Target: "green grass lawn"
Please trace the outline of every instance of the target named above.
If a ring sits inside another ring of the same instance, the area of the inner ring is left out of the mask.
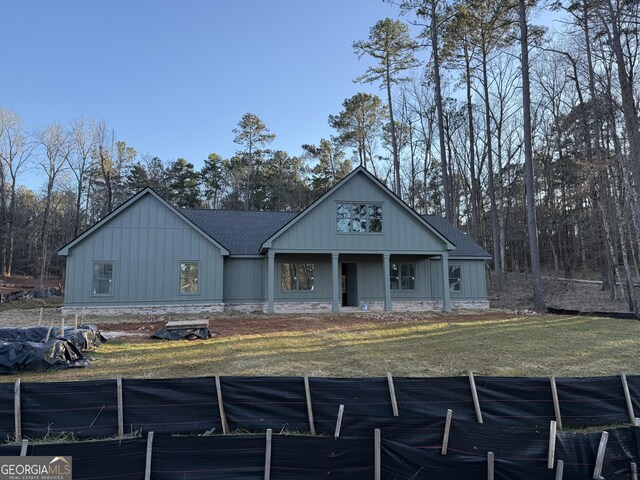
[[[361,318],[357,321],[341,324],[340,317],[317,324],[309,316],[279,332],[240,334],[224,334],[206,341],[165,341],[126,337],[113,340],[88,355],[94,359],[90,368],[21,374],[22,381],[57,381],[113,378],[119,373],[126,377],[152,378],[204,376],[208,375],[281,376],[336,376],[345,377],[382,376],[391,371],[396,376],[463,376],[470,368],[480,375],[519,376],[584,376],[615,375],[623,371],[629,374],[640,374],[640,321],[543,315],[510,317],[503,314],[480,317],[460,317],[453,321],[444,316],[424,319]],[[3,376],[0,381],[14,381],[14,376]]]

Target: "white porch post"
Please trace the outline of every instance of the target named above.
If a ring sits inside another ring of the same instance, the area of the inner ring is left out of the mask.
[[[384,290],[384,295],[385,311],[391,311],[392,309],[391,297],[390,274],[390,253],[383,253],[383,268]]]
[[[332,312],[339,312],[340,306],[341,282],[340,284],[339,277],[338,260],[339,254],[334,252],[331,254],[332,264]]]
[[[449,280],[448,254],[447,252],[446,252],[441,255],[442,264],[443,284],[443,311],[447,312],[451,311],[450,291]]]
[[[274,313],[274,288],[275,266],[275,252],[269,251],[268,254],[267,282],[267,313],[270,314]]]

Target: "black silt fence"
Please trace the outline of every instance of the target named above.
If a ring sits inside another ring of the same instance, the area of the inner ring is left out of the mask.
[[[48,434],[73,433],[76,437],[87,438],[112,437],[117,431],[117,407],[116,386],[113,381],[102,380],[98,381],[47,383],[21,383],[21,419],[22,435],[26,437],[35,438],[43,437]],[[10,397],[13,403],[13,390]]]
[[[277,432],[282,430],[309,431],[310,427],[308,418],[303,378],[299,377],[221,377],[221,387],[225,413],[230,430],[244,429],[252,431],[264,431],[269,428]]]
[[[158,433],[192,434],[210,431],[218,433],[222,432],[215,382],[214,377],[199,377],[197,378],[169,379],[126,379],[122,380],[123,398],[123,429],[125,434],[140,431],[144,433],[151,431]],[[117,422],[112,432],[114,436],[117,432]]]
[[[411,446],[388,438],[383,429],[379,451],[374,436],[358,437],[316,437],[293,435],[273,435],[159,436],[128,440],[28,445],[26,456],[73,456],[74,479],[94,480],[107,478],[134,479],[261,479],[308,479],[333,478],[341,480],[376,478],[382,480],[451,479],[488,480],[489,451],[493,456],[494,478],[503,480],[556,479],[556,470],[547,468],[547,453],[541,446],[548,438],[548,432],[516,427],[493,427],[454,419],[450,440],[451,447],[444,456],[439,447]],[[593,478],[601,433],[588,434],[558,434],[556,442],[556,459],[564,462],[563,480],[579,480]],[[638,464],[640,427],[611,430],[603,458],[601,475],[608,480],[631,480],[631,462]],[[20,446],[0,446],[0,457],[19,454]],[[376,458],[380,460],[380,476],[376,477]]]
[[[448,409],[453,410],[453,421],[477,421],[470,380],[466,377],[440,378],[393,378],[393,390],[387,378],[344,379],[338,378],[309,378],[308,403],[303,377],[218,377],[201,377],[178,379],[123,379],[121,393],[115,380],[51,383],[0,384],[0,438],[42,437],[48,433],[71,433],[84,438],[153,431],[157,434],[178,434],[225,433],[241,429],[255,432],[310,431],[313,422],[316,433],[332,435],[336,429],[339,407],[343,406],[342,435],[363,435],[367,430],[395,425],[401,429],[404,422],[414,428],[444,421]],[[556,378],[560,418],[565,426],[579,427],[628,423],[640,413],[640,376],[627,376],[630,407],[626,401],[622,377]],[[475,377],[479,410],[486,425],[510,425],[548,429],[550,420],[556,420],[550,378]],[[398,417],[394,415],[393,397],[396,401]]]

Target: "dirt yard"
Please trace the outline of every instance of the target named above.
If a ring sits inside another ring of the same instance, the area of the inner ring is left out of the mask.
[[[515,315],[532,313],[532,296],[529,278],[516,274],[508,274],[503,292],[498,292],[492,287],[489,291],[491,312],[455,311],[448,316],[438,312],[413,313],[391,312],[354,312],[338,314],[295,314],[272,316],[261,314],[216,314],[141,316],[132,315],[80,318],[79,322],[96,324],[110,336],[149,336],[168,321],[175,320],[204,319],[209,320],[211,330],[221,336],[263,334],[292,331],[317,331],[338,324],[346,329],[363,323],[378,322],[384,323],[417,320],[433,320],[453,323],[464,322],[470,319],[481,321],[487,318],[500,319]],[[571,282],[546,278],[544,282],[545,298],[548,306],[585,311],[601,311],[624,312],[628,311],[623,299],[610,300],[608,291],[602,291],[600,284]],[[34,299],[17,301],[0,306],[0,327],[20,327],[38,324],[40,307],[44,307],[42,323],[60,325],[62,318],[60,310],[62,299],[53,297],[48,299]],[[64,320],[69,325],[74,323],[74,317],[68,317]]]

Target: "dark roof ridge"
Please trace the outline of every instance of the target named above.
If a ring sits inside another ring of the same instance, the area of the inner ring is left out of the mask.
[[[292,210],[288,211],[278,210],[247,210],[231,209],[215,208],[193,207],[181,207],[177,210],[191,210],[200,211],[223,212],[250,213],[266,213],[270,214],[275,213],[292,214],[296,214],[300,212],[300,210]]]

